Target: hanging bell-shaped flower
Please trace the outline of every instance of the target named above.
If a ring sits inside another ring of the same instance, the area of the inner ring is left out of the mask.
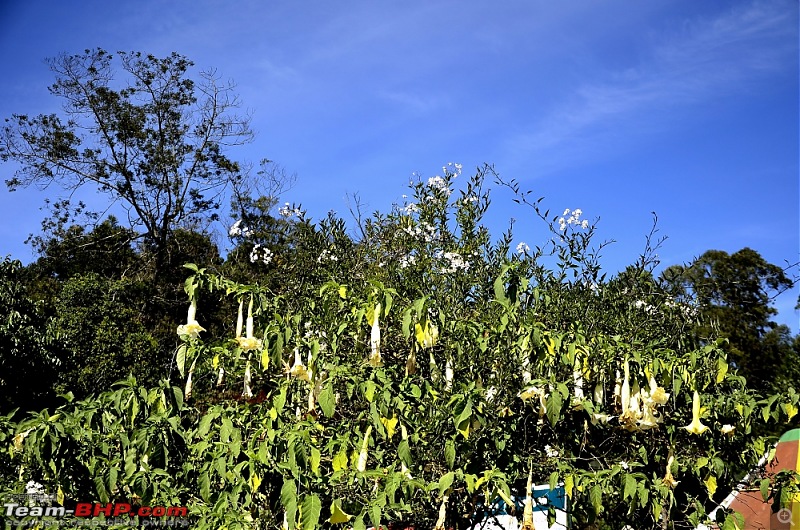
[[[196,320],[196,309],[197,309],[195,300],[192,300],[189,307],[187,315],[187,323],[177,327],[177,334],[180,336],[187,336],[195,339],[199,337],[199,332],[206,331]]]
[[[242,350],[246,352],[253,350],[261,350],[262,346],[262,340],[254,337],[254,327],[252,311],[253,307],[253,300],[251,296],[248,308],[248,316],[246,322],[246,336],[242,337],[238,335],[241,330],[240,325],[242,314],[241,312],[242,306],[240,302],[239,314],[237,319],[237,335],[236,340]]]
[[[381,354],[380,353],[380,344],[381,340],[380,331],[380,325],[379,320],[381,308],[381,304],[377,303],[372,313],[370,341],[370,355],[368,360],[370,365],[374,367],[382,366]]]
[[[689,425],[684,427],[687,430],[691,433],[699,435],[703,434],[709,428],[700,422],[701,413],[700,396],[696,389],[693,396],[692,415],[692,421]]]

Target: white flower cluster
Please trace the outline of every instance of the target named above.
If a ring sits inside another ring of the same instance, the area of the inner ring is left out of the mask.
[[[270,263],[273,258],[273,253],[269,248],[264,247],[260,244],[256,244],[251,251],[250,256],[250,262],[254,263],[258,261],[262,261],[265,265]]]
[[[408,215],[411,215],[419,212],[418,206],[414,203],[408,203],[404,208],[404,213]]]
[[[651,314],[656,314],[656,308],[644,301],[640,300],[636,300],[633,304],[637,309],[643,309],[646,313]]]
[[[419,222],[421,223],[411,226],[403,228],[404,232],[413,237],[421,238],[426,242],[431,242],[438,239],[439,235],[435,227],[429,223],[425,222]]]
[[[583,212],[581,209],[577,209],[570,211],[570,209],[565,209],[562,217],[558,221],[560,231],[564,232],[569,224],[579,226],[583,229],[587,229],[589,225],[588,221],[579,219]]]
[[[328,261],[334,262],[338,261],[338,257],[334,253],[327,249],[324,249],[320,254],[317,259],[317,263],[322,263]]]
[[[681,312],[685,318],[692,318],[696,317],[698,313],[698,309],[691,305],[684,303],[680,303],[670,300],[666,300],[664,304],[666,307],[673,308],[679,308]]]
[[[460,270],[468,270],[470,265],[458,252],[446,252],[438,251],[433,255],[437,258],[446,260],[448,262],[448,266],[442,269],[441,272],[448,273],[454,273]]]
[[[526,254],[530,252],[530,247],[524,242],[520,242],[517,246],[515,251],[519,254]]]
[[[428,179],[427,186],[434,191],[438,191],[449,197],[452,191],[449,187],[445,179],[440,176],[435,176]]]
[[[45,493],[45,487],[41,484],[35,481],[31,480],[26,484],[26,494],[31,495],[39,495]]]
[[[233,224],[229,230],[229,237],[237,237],[239,236],[244,237],[249,237],[252,233],[249,227],[242,226],[242,220],[240,219]]]
[[[416,257],[417,256],[409,254],[411,255],[404,256],[400,258],[399,264],[400,268],[404,269],[416,263]]]
[[[464,205],[468,205],[471,203],[477,203],[479,200],[478,196],[474,195],[470,195],[464,197],[458,201],[456,201],[456,203],[460,203]]]
[[[302,211],[298,207],[292,208],[290,203],[286,202],[279,210],[279,214],[283,217],[289,218],[295,216],[299,217],[302,215]]]
[[[554,448],[548,444],[549,445],[545,445],[544,449],[547,456],[551,458],[555,458],[559,456],[559,452]]]
[[[458,163],[448,162],[447,166],[443,166],[443,172],[448,173],[448,172],[453,174],[456,176],[460,175],[462,171],[462,164]]]

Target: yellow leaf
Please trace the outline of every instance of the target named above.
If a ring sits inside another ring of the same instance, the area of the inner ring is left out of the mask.
[[[574,487],[574,478],[572,474],[565,476],[564,484],[565,492],[567,497],[571,500],[572,496],[572,492]]]
[[[398,419],[394,413],[391,419],[381,417],[381,422],[386,429],[388,438],[392,438],[396,430],[396,428],[398,421]]]
[[[555,341],[553,340],[549,337],[545,337],[544,339],[545,345],[546,343],[547,350],[550,355],[554,355]]]
[[[716,383],[720,383],[724,380],[726,375],[728,371],[729,365],[724,359],[720,359],[718,366],[718,372],[716,378]]]
[[[415,336],[419,346],[426,348],[430,348],[434,346],[438,339],[438,328],[427,320],[426,319],[424,327],[419,323],[415,323]]]
[[[709,475],[707,479],[704,482],[710,495],[714,495],[716,491],[717,487],[717,481],[715,476],[713,475]]]
[[[262,369],[266,370],[268,368],[269,364],[269,352],[267,348],[264,348],[261,352],[261,359]]]
[[[250,483],[251,489],[252,491],[256,491],[260,485],[262,481],[262,480],[257,474],[253,474],[250,478]]]
[[[338,292],[339,296],[343,299],[346,299],[347,294],[347,290],[345,286],[341,286],[338,288]]]
[[[784,411],[787,414],[788,418],[786,419],[791,420],[798,413],[798,409],[794,404],[790,403],[781,404]]]
[[[498,494],[508,506],[513,506],[516,504],[515,503],[502,489],[498,488],[497,492]]]
[[[348,460],[347,455],[345,450],[342,450],[335,456],[332,463],[334,472],[342,470],[347,469],[348,465]]]
[[[212,362],[212,368],[216,370],[219,366],[219,363],[220,359],[218,354],[217,354],[213,357]]]
[[[337,500],[332,502],[331,509],[331,516],[328,521],[333,524],[340,523],[345,523],[349,521],[353,516],[348,514],[341,509],[339,500]]]
[[[471,426],[471,423],[469,419],[466,419],[459,424],[457,429],[459,433],[463,435],[465,439],[468,439]]]
[[[59,505],[63,506],[65,498],[64,493],[61,487],[59,486],[57,490],[57,499],[56,499]]]

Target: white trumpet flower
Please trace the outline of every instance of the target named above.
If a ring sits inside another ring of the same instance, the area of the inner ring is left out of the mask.
[[[374,367],[382,366],[382,363],[380,351],[380,340],[381,342],[380,332],[379,317],[381,309],[381,305],[379,302],[374,309],[371,323],[370,348],[370,355],[368,360],[370,365]]]
[[[246,337],[240,337],[241,328],[240,326],[242,315],[242,305],[240,302],[239,313],[237,320],[237,335],[236,339],[241,349],[245,352],[253,350],[261,350],[262,346],[262,340],[254,337],[254,327],[252,311],[253,307],[253,300],[251,296],[248,308],[248,316],[246,322]]]
[[[177,334],[180,336],[188,336],[192,338],[198,338],[201,331],[206,331],[196,320],[196,302],[192,299],[187,315],[187,323],[177,327]]]

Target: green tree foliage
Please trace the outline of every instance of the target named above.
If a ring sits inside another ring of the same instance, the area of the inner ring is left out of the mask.
[[[23,279],[22,263],[5,258],[0,264],[0,414],[8,412],[15,408],[23,408],[22,412],[49,405],[50,390],[55,380],[55,371],[61,365],[50,351],[46,331],[46,318],[36,303],[29,298]]]
[[[764,391],[786,391],[791,383],[797,387],[800,380],[788,376],[800,362],[792,353],[790,337],[771,320],[777,311],[770,305],[774,296],[792,287],[795,283],[782,268],[768,262],[757,252],[747,247],[732,254],[717,250],[708,251],[687,266],[673,266],[665,270],[662,277],[668,287],[677,298],[699,308],[703,317],[702,321],[696,328],[697,335],[702,339],[713,336],[728,338],[731,348],[731,360],[754,388]]]
[[[104,278],[94,273],[74,276],[65,282],[54,305],[54,316],[49,323],[49,331],[53,338],[54,352],[60,360],[59,378],[56,389],[63,393],[70,391],[79,396],[86,396],[100,389],[109,389],[113,383],[130,375],[138,376],[143,382],[152,385],[165,375],[169,364],[166,353],[145,326],[146,312],[144,308],[143,283],[129,280],[117,280]]]
[[[713,336],[694,341],[695,306],[676,300],[653,279],[647,257],[608,282],[597,273],[591,226],[577,209],[553,217],[518,193],[546,222],[546,231],[531,248],[508,232],[494,243],[480,220],[490,204],[483,189],[488,167],[459,187],[458,167],[449,165],[443,175],[416,184],[412,201],[364,220],[360,242],[344,247],[336,223],[316,226],[301,216],[281,221],[289,244],[272,248],[273,258],[249,261],[245,239],[237,273],[254,278],[238,282],[214,269],[194,266],[185,284],[190,310],[175,323],[180,343],[169,380],[148,389],[131,379],[93,399],[69,403],[7,426],[14,441],[10,462],[22,476],[7,474],[0,489],[18,492],[32,478],[69,499],[135,499],[145,505],[188,505],[196,528],[364,528],[394,521],[426,528],[465,528],[476,522],[487,505],[524,489],[528,475],[538,484],[564,485],[575,527],[695,528],[766,450],[769,439],[758,434],[763,426],[796,426],[800,396],[794,391],[762,398],[731,368],[725,341]],[[208,319],[221,308],[229,312],[215,329]],[[274,273],[294,270],[296,275],[282,284]]]
[[[227,147],[250,141],[249,119],[234,112],[239,105],[231,84],[221,83],[214,71],[202,72],[196,81],[187,75],[193,63],[176,52],[162,59],[139,53],[118,53],[116,58],[101,48],[76,55],[62,55],[48,62],[57,79],[49,91],[64,103],[63,115],[16,115],[7,119],[0,135],[0,160],[15,162],[20,165],[15,177],[6,182],[11,190],[32,185],[43,187],[54,185],[71,192],[87,186],[106,195],[110,203],[123,207],[133,228],[141,231],[145,246],[153,253],[156,271],[162,268],[173,232],[178,227],[202,228],[218,217],[217,212],[228,192],[238,196],[257,187],[245,169],[226,155]],[[69,218],[70,201],[54,202],[56,217]],[[123,82],[117,77],[120,71],[129,77]]]

